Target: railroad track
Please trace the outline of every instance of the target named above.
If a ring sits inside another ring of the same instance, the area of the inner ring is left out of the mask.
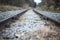
[[[2,12],[0,14],[0,23],[4,21],[13,17],[15,17],[15,16],[27,11],[27,9],[22,9],[24,10],[18,10],[14,11]]]
[[[53,21],[59,24],[60,24],[60,13],[55,13],[44,11],[40,11],[36,9],[34,9],[35,12],[41,15],[45,18]]]
[[[60,13],[53,13],[41,11],[34,9],[34,13],[35,12],[38,14],[42,15],[44,18],[49,19],[55,22],[60,24],[60,20],[59,16],[60,18]],[[16,16],[17,15],[22,14],[22,13],[27,11],[27,9],[22,10],[12,11],[4,12],[0,13],[0,23],[6,20]]]
[[[1,21],[1,23],[0,26],[1,28],[0,29],[1,31],[0,31],[0,40],[7,40],[10,39],[10,40],[20,40],[21,38],[22,40],[40,40],[40,38],[34,38],[35,36],[33,37],[33,35],[32,32],[34,32],[34,31],[39,29],[40,30],[41,29],[43,31],[44,30],[44,33],[45,31],[49,32],[51,30],[48,27],[59,27],[59,26],[54,26],[55,25],[53,21],[50,21],[51,20],[47,21],[47,18],[45,19],[45,16],[39,12],[35,10],[33,11],[33,10],[29,10],[27,11],[27,9],[23,10],[20,12],[20,11],[17,12],[15,11],[13,13],[14,16],[8,18],[8,19],[6,19],[4,21]],[[16,13],[16,15],[14,13]],[[46,28],[45,30],[44,28]],[[49,22],[51,22],[49,23]],[[46,23],[48,23],[46,24]],[[11,13],[12,14],[12,13]],[[38,14],[39,14],[39,15]],[[52,25],[52,26],[51,26]],[[42,29],[41,28],[42,28]],[[28,33],[29,33],[29,34]],[[31,33],[31,34],[30,33]],[[38,36],[39,36],[39,35]]]

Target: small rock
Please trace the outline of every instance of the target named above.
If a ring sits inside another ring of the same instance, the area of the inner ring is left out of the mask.
[[[45,26],[49,26],[49,24],[44,24]]]
[[[21,25],[17,25],[20,27],[21,27]]]
[[[50,31],[52,32],[49,32],[49,34],[54,36],[58,35],[58,32],[54,31]]]
[[[10,39],[10,37],[8,35],[7,37],[3,37],[3,39]]]
[[[17,33],[15,34],[16,38],[20,38],[21,36],[21,34]]]
[[[5,27],[9,28],[10,27],[9,23],[8,25],[5,25]]]

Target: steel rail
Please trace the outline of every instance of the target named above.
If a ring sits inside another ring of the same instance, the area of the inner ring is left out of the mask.
[[[21,10],[11,11],[5,12],[1,12],[0,15],[0,23],[4,21],[13,17],[20,14],[24,14],[22,13],[25,12],[29,9],[23,9]]]
[[[45,17],[46,18],[51,20],[59,24],[60,24],[60,13],[55,13],[44,11],[42,11],[35,9],[33,11]]]

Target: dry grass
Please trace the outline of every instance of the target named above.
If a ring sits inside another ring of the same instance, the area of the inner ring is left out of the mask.
[[[7,11],[16,10],[20,10],[22,8],[20,7],[13,6],[5,5],[0,5],[0,11],[4,11],[2,12]]]
[[[38,28],[38,30],[32,33],[33,34],[33,36],[35,35],[35,37],[40,38],[40,40],[60,40],[60,31],[59,30],[60,30],[60,27],[56,26],[54,23],[52,24],[52,22],[45,24],[45,26]],[[51,25],[49,25],[50,23]],[[47,25],[48,25],[48,26]],[[52,26],[53,25],[53,26]]]
[[[31,38],[30,37],[35,40],[60,40],[60,27],[51,22],[48,23],[44,25],[46,26],[43,26],[34,31],[29,33],[25,36],[27,40],[30,40],[27,38]],[[51,25],[50,26],[50,24],[51,24]],[[52,25],[53,25],[53,26],[52,27]],[[28,35],[30,36],[27,36]]]
[[[44,6],[40,6],[38,9],[45,11],[57,12],[59,12],[60,11],[60,7],[56,8],[55,9],[53,5],[52,4],[49,8],[49,10],[46,6],[45,4]]]

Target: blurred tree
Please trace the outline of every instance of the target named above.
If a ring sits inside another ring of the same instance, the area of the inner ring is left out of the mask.
[[[33,6],[34,5],[34,1],[32,0],[0,0],[0,4],[3,3],[4,4],[17,6],[22,6],[26,4],[30,4],[28,5]]]
[[[40,5],[45,7],[46,10],[51,10],[51,8],[52,6],[54,11],[55,10],[59,9],[60,11],[60,0],[42,0],[42,3],[41,1]]]
[[[34,6],[32,7],[36,8],[36,2],[34,2]]]
[[[54,8],[56,11],[58,7],[60,7],[60,0],[54,0]],[[58,9],[60,10],[60,8]]]

